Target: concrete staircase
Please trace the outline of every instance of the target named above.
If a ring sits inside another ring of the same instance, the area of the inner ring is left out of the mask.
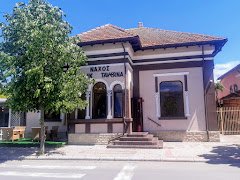
[[[159,149],[163,148],[163,141],[158,139],[157,137],[153,137],[153,135],[148,133],[149,132],[133,132],[133,133],[125,135],[121,137],[116,140],[112,141],[113,142],[106,147],[109,148],[135,148],[152,149]]]

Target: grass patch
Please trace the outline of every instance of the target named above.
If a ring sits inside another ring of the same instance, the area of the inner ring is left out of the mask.
[[[7,98],[7,97],[1,94],[0,93],[0,98]]]
[[[41,142],[33,141],[29,138],[22,138],[24,139],[20,139],[16,141],[0,141],[0,147],[40,147],[40,143]],[[47,141],[45,141],[45,146],[48,147],[56,148],[61,147],[67,144],[66,143],[66,142]]]

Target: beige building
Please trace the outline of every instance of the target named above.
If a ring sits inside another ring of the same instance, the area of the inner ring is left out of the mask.
[[[61,127],[62,132],[68,130],[69,143],[78,144],[106,143],[111,139],[120,134],[133,131],[148,132],[153,134],[166,141],[216,141],[219,137],[217,126],[215,98],[213,79],[214,57],[226,43],[227,39],[219,37],[198,34],[178,32],[144,27],[140,22],[137,28],[125,29],[109,24],[79,34],[81,41],[78,45],[82,47],[88,58],[86,66],[82,67],[82,71],[86,73],[89,77],[94,79],[94,83],[89,85],[87,92],[84,96],[89,103],[85,110],[77,110],[68,116],[68,121],[64,120],[63,116],[59,116],[60,121],[56,122],[48,122],[49,126],[55,125],[57,122]],[[26,119],[28,127],[28,119],[39,119],[38,115],[28,113]]]
[[[214,57],[223,47],[227,40],[223,38],[204,35],[171,31],[143,27],[142,23],[139,23],[139,27],[130,29],[125,29],[109,24],[91,30],[78,35],[81,39],[80,45],[88,57],[87,66],[81,69],[96,81],[95,83],[89,86],[86,96],[89,105],[86,109],[85,118],[78,119],[77,111],[74,120],[69,121],[72,132],[69,135],[69,140],[76,143],[77,141],[87,143],[92,140],[96,141],[104,139],[109,135],[111,137],[117,133],[136,131],[146,131],[155,135],[164,140],[171,141],[213,141],[218,140],[219,135],[217,129],[215,97],[213,79]]]

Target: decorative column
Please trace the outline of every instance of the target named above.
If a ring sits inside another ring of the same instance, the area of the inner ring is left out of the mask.
[[[160,113],[161,115],[160,110],[160,96],[158,92],[156,92],[155,95],[155,102],[156,110],[156,114],[157,118],[160,118]]]
[[[86,114],[85,119],[90,119],[91,118],[90,115],[90,100],[91,92],[89,91],[87,91],[86,94],[87,107],[86,108]]]
[[[161,116],[161,113],[160,110],[161,112],[160,107],[160,92],[159,94],[160,89],[159,91],[158,77],[155,77],[155,106],[157,119],[158,118],[162,117]]]
[[[108,99],[107,106],[107,110],[108,114],[107,115],[107,119],[112,119],[112,105],[111,101],[112,97],[112,90],[108,90],[107,93],[107,101]]]
[[[184,95],[185,93],[185,115],[186,117],[190,116],[189,107],[189,97],[188,93],[189,95],[188,91],[185,91]]]
[[[186,117],[190,116],[189,104],[189,100],[188,85],[188,80],[187,75],[184,75],[184,84],[185,88],[184,86],[185,93],[184,91],[185,101],[184,105],[185,103],[185,115]]]

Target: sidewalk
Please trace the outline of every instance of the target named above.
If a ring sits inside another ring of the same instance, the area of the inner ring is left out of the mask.
[[[4,161],[11,160],[21,160],[25,159],[30,160],[40,159],[45,160],[55,159],[66,160],[88,160],[131,161],[167,161],[171,162],[175,161],[188,162],[228,163],[240,163],[240,136],[233,137],[227,136],[229,137],[223,137],[221,141],[217,143],[213,142],[164,142],[164,149],[109,149],[104,145],[85,146],[75,145],[67,145],[67,146],[55,149],[46,149],[46,154],[42,156],[37,156],[36,153],[38,149],[36,148],[12,148],[0,147],[0,159]]]

